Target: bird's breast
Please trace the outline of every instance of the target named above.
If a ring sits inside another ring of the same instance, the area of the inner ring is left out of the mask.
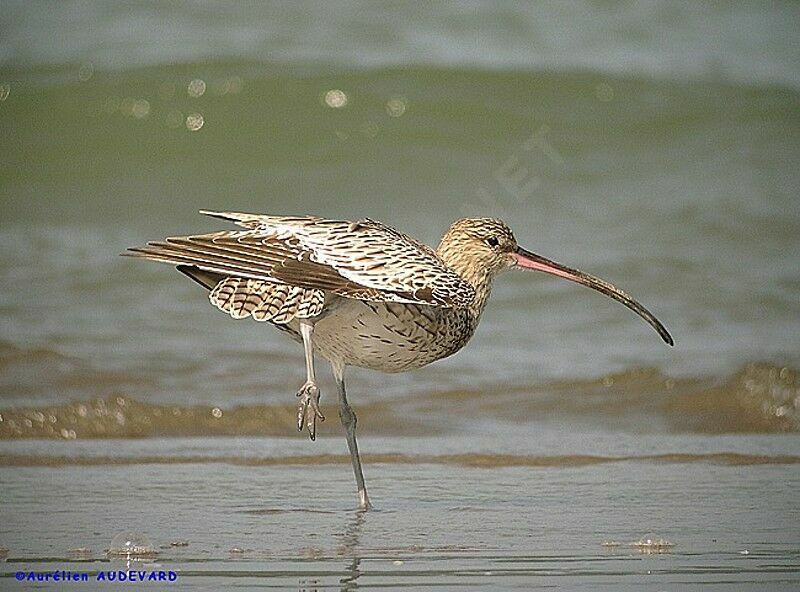
[[[313,340],[316,350],[327,359],[340,361],[345,364],[373,369],[385,372],[399,372],[421,367],[454,353],[466,344],[474,332],[477,320],[469,310],[410,304],[365,302],[352,299],[341,298],[334,301],[315,324]]]

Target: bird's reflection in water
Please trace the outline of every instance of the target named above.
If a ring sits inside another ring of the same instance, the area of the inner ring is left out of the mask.
[[[351,558],[345,569],[348,574],[340,579],[340,591],[347,591],[354,590],[358,588],[357,580],[361,576],[360,565],[361,559],[359,547],[360,539],[366,519],[367,511],[362,509],[356,511],[346,525],[345,530],[341,536],[341,544],[339,551],[342,556]]]
[[[365,521],[367,510],[360,509],[355,511],[345,525],[343,532],[336,535],[340,540],[340,544],[336,550],[336,555],[349,559],[344,570],[346,574],[340,580],[340,591],[356,590],[358,586],[357,581],[361,575],[360,566],[361,558],[359,550],[360,539]],[[317,592],[320,583],[318,579],[304,579],[299,580],[299,592]]]

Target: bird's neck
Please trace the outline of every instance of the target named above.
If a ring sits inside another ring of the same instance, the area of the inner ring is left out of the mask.
[[[469,307],[477,319],[483,311],[490,296],[494,274],[490,273],[487,269],[464,257],[463,250],[451,246],[443,242],[437,250],[437,254],[445,264],[473,287],[475,291],[475,297]]]

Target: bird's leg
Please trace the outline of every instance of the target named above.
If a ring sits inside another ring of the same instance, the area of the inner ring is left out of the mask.
[[[297,393],[300,400],[297,411],[297,423],[298,431],[302,431],[306,426],[311,440],[315,440],[316,434],[316,420],[324,421],[324,417],[319,408],[319,389],[316,383],[313,360],[313,346],[312,342],[313,324],[306,320],[301,320],[301,331],[304,347],[307,375],[307,380]]]
[[[371,507],[367,493],[355,434],[357,418],[353,410],[350,406],[347,400],[344,381],[344,367],[342,364],[332,363],[333,373],[336,381],[339,399],[339,414],[341,421],[346,433],[346,438],[350,454],[358,492],[360,509],[368,509]]]

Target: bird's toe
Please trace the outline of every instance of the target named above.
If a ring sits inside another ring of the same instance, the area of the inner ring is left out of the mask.
[[[316,439],[316,423],[317,419],[324,422],[325,418],[320,410],[319,405],[320,394],[317,385],[311,382],[307,382],[298,392],[297,395],[300,399],[297,410],[297,427],[299,432],[306,428],[312,441]]]

